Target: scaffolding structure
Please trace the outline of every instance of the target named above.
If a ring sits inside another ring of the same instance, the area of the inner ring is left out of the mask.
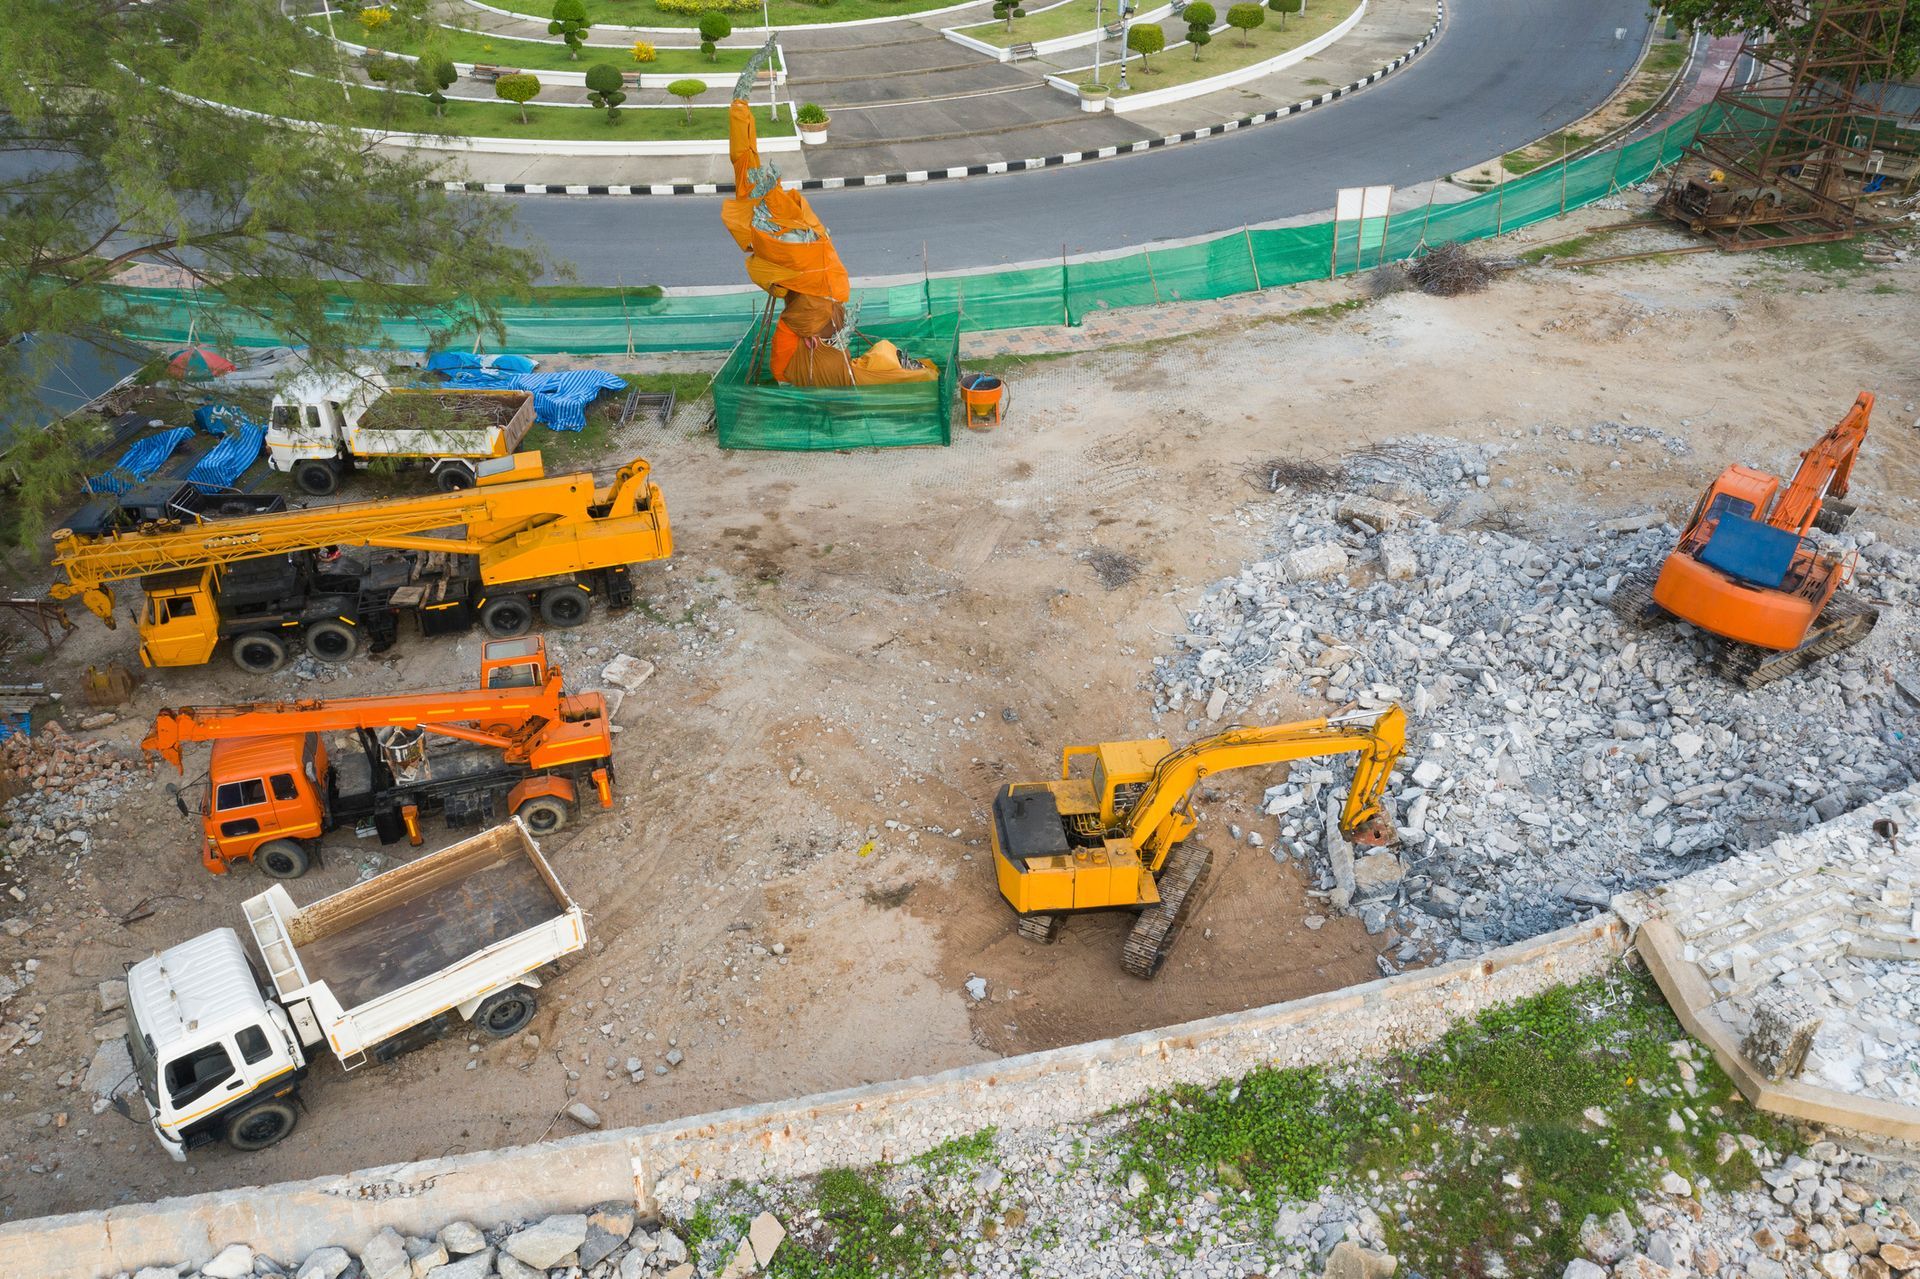
[[[1872,137],[1863,131],[1857,94],[1863,84],[1883,83],[1892,75],[1906,0],[1790,0],[1780,5],[1784,24],[1776,31],[1749,33],[1715,100],[1717,118],[1698,135],[1687,159],[1675,168],[1657,209],[1730,251],[1849,238],[1878,224],[1862,207],[1863,188],[1875,170]]]

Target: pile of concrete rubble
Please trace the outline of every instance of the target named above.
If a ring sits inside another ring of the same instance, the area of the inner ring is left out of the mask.
[[[26,856],[63,852],[74,856],[90,850],[89,824],[107,814],[110,803],[145,774],[138,765],[118,753],[105,741],[71,735],[57,722],[50,722],[28,734],[19,732],[0,741],[0,883],[15,902],[27,901],[22,867]]]
[[[1190,615],[1176,655],[1156,661],[1160,711],[1187,717],[1190,733],[1297,714],[1302,699],[1318,713],[1404,704],[1411,718],[1408,751],[1388,793],[1402,837],[1397,851],[1349,850],[1326,818],[1344,796],[1347,765],[1301,764],[1265,801],[1279,828],[1249,836],[1305,863],[1334,908],[1357,911],[1375,933],[1389,926],[1449,958],[1538,934],[1605,907],[1616,892],[1667,880],[1783,832],[1835,816],[1911,780],[1920,764],[1912,723],[1920,698],[1911,615],[1920,587],[1920,559],[1864,531],[1832,540],[1861,554],[1856,588],[1880,601],[1881,623],[1866,643],[1756,692],[1731,686],[1708,667],[1706,641],[1679,624],[1641,632],[1618,621],[1606,604],[1624,573],[1658,564],[1678,532],[1651,514],[1559,528],[1527,527],[1489,503],[1486,450],[1421,439],[1375,451],[1345,474],[1342,494],[1281,494],[1268,557],[1210,588]]]

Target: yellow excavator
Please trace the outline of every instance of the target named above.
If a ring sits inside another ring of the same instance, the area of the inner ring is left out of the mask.
[[[1340,822],[1341,833],[1352,843],[1376,847],[1394,842],[1397,834],[1382,807],[1384,788],[1405,744],[1406,712],[1396,705],[1377,715],[1363,713],[1262,728],[1237,727],[1176,750],[1163,738],[1066,747],[1058,780],[1008,784],[993,801],[992,841],[999,891],[1018,914],[1020,935],[1046,944],[1056,940],[1067,914],[1099,910],[1130,910],[1138,914],[1124,947],[1122,965],[1133,976],[1150,980],[1161,969],[1210,867],[1211,851],[1182,843],[1195,828],[1189,793],[1203,777],[1235,769],[1348,753],[1359,755]],[[1074,776],[1076,760],[1090,759],[1091,767]]]

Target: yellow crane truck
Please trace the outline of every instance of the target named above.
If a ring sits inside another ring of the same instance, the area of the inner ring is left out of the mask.
[[[1196,827],[1189,792],[1203,777],[1235,769],[1347,753],[1359,755],[1340,823],[1342,834],[1353,843],[1379,847],[1397,836],[1382,807],[1384,788],[1405,744],[1406,714],[1397,704],[1376,717],[1364,714],[1265,727],[1237,727],[1176,750],[1162,738],[1066,747],[1058,779],[1006,785],[993,800],[991,835],[998,889],[1019,916],[1020,935],[1051,944],[1069,913],[1122,909],[1138,913],[1123,950],[1123,967],[1136,978],[1151,979],[1161,968],[1210,868],[1211,851],[1183,843]],[[1074,766],[1077,759],[1091,760],[1091,767],[1075,777]]]
[[[56,600],[78,598],[111,628],[115,626],[113,583],[137,580],[143,597],[136,613],[142,663],[150,667],[192,666],[208,661],[223,643],[241,670],[266,675],[281,668],[298,646],[325,663],[343,663],[364,650],[381,651],[397,643],[403,618],[412,617],[423,634],[461,633],[477,624],[496,639],[526,634],[538,616],[557,628],[584,624],[597,597],[616,609],[633,601],[629,566],[669,557],[673,543],[665,501],[643,458],[624,464],[603,488],[591,472],[547,476],[539,452],[522,452],[481,465],[472,489],[227,518],[209,525],[155,526],[88,537],[63,528],[53,534],[55,567],[66,576],[50,590]]]

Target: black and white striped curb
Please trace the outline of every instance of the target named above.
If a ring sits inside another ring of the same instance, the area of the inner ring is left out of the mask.
[[[1445,0],[1436,0],[1436,19],[1427,33],[1403,54],[1366,77],[1286,107],[1176,134],[1141,140],[1134,143],[1028,159],[851,177],[809,178],[782,184],[788,188],[809,191],[926,183],[939,180],[1044,169],[1141,152],[1202,139],[1292,116],[1327,104],[1370,86],[1407,65],[1434,42],[1445,20]],[[510,183],[446,181],[447,191],[518,195],[732,195],[733,183],[581,184]]]

